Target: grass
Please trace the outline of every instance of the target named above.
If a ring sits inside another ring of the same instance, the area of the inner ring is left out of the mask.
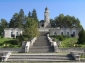
[[[81,54],[80,58],[85,58],[85,53],[83,54]]]
[[[66,38],[61,42],[61,46],[59,47],[63,48],[74,47],[74,44],[78,43],[77,42],[77,38]],[[76,45],[75,44],[75,46],[76,46]]]
[[[1,38],[0,36],[0,48],[7,47],[15,48],[19,46],[17,41],[15,40],[17,39],[9,38]]]
[[[13,40],[13,38],[1,38],[1,35],[0,37],[0,43],[4,43],[6,41]]]

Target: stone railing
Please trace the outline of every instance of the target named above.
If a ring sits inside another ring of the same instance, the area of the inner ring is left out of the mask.
[[[1,56],[1,58],[2,60],[0,61],[6,61],[7,61],[7,60],[11,54],[11,52],[7,51],[6,51],[2,53],[4,54]]]
[[[51,46],[55,47],[54,48],[54,52],[58,52],[58,46],[56,42],[51,39],[53,38],[49,37],[49,34],[47,34],[47,38],[51,44]]]
[[[33,46],[33,44],[37,39],[37,37],[36,37],[32,39],[30,43],[30,46]]]
[[[36,41],[37,37],[34,38],[30,41],[23,41],[22,44],[22,52],[29,52],[30,45],[31,46],[33,46],[33,43]]]
[[[74,58],[76,61],[80,61],[80,54],[78,52],[74,51],[70,52],[70,53]]]

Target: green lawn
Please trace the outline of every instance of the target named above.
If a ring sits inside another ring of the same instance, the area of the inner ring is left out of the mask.
[[[0,36],[0,43],[4,43],[5,41],[14,40],[11,38],[1,38]]]
[[[16,39],[10,38],[1,38],[0,36],[0,48],[7,47],[18,47],[18,41],[17,43]]]
[[[61,42],[61,46],[59,47],[65,48],[70,47],[74,47],[74,43],[75,44],[77,43],[77,39],[79,38],[66,38]],[[77,45],[75,45],[75,46],[76,46]]]

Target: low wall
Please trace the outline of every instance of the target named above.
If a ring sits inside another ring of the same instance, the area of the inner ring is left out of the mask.
[[[8,51],[13,52],[20,52],[21,50],[21,48],[0,48],[0,52]]]
[[[59,48],[59,52],[67,52],[76,51],[80,53],[84,53],[85,48],[81,48],[77,47],[75,48]]]
[[[1,56],[1,60],[2,59],[1,61],[7,61],[8,57],[9,58],[11,54],[11,52],[6,51],[2,53],[4,54]]]

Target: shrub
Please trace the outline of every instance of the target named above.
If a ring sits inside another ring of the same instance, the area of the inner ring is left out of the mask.
[[[65,40],[64,39],[64,38],[61,34],[59,37],[59,41]]]
[[[69,38],[69,36],[67,35],[51,35],[50,37],[58,39],[60,41],[64,40],[65,38]]]

